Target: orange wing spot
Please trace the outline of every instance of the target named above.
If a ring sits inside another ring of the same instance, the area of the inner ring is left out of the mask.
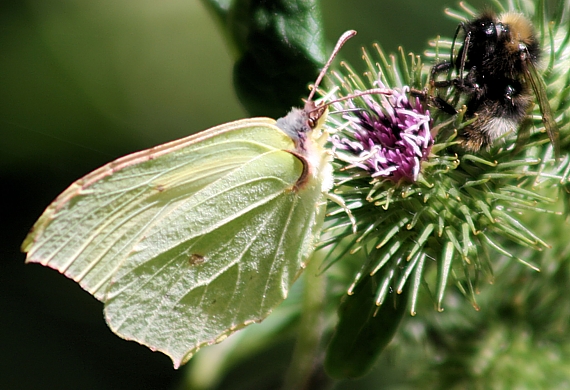
[[[206,260],[205,257],[199,254],[191,254],[189,258],[189,262],[190,266],[194,266],[199,265],[205,263]]]

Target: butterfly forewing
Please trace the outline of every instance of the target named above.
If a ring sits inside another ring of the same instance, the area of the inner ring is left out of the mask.
[[[101,300],[106,289],[105,284],[135,240],[137,232],[146,222],[151,224],[155,214],[164,212],[163,208],[181,198],[187,197],[248,161],[258,157],[260,150],[280,150],[291,146],[290,140],[277,132],[269,132],[263,127],[267,122],[251,123],[247,121],[237,121],[237,130],[229,126],[230,131],[213,128],[206,132],[118,159],[85,176],[74,183],[51,204],[37,222],[23,245],[24,251],[28,252],[28,261],[41,263],[57,269],[78,282],[88,291]],[[259,138],[245,137],[242,132],[257,130]]]

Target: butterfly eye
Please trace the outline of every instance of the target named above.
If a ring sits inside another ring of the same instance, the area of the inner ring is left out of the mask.
[[[308,123],[311,129],[313,129],[317,127],[320,119],[322,118],[328,106],[326,105],[317,106],[314,110],[309,113],[308,119]]]

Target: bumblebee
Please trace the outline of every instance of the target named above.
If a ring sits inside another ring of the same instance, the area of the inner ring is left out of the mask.
[[[472,20],[460,23],[456,31],[452,47],[452,60],[436,64],[431,70],[431,85],[436,88],[444,88],[452,86],[466,97],[466,117],[474,120],[463,131],[459,139],[461,144],[466,150],[476,152],[490,145],[510,131],[518,129],[528,115],[534,103],[532,92],[536,96],[546,131],[553,145],[556,156],[559,157],[559,135],[546,94],[544,82],[536,70],[540,57],[540,48],[531,22],[520,13],[507,13],[497,16],[489,10]],[[456,111],[451,105],[440,98],[438,102],[441,109],[447,112]],[[464,39],[455,59],[453,59],[454,47],[461,32]],[[455,77],[440,81],[435,80],[440,73],[445,72],[449,75],[455,70]]]

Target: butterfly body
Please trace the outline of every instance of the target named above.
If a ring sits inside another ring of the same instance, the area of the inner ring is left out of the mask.
[[[324,219],[326,203],[324,197],[333,186],[332,155],[324,148],[329,134],[322,129],[328,105],[312,102],[313,89],[303,109],[294,109],[282,119],[252,118],[223,124],[193,135],[117,159],[90,173],[73,183],[49,205],[33,227],[22,245],[22,251],[27,253],[27,262],[38,263],[58,270],[105,304],[105,318],[110,328],[121,337],[138,342],[171,357],[176,368],[185,363],[203,346],[219,342],[239,329],[263,319],[287,297],[290,288],[310,259]],[[317,86],[337,51],[356,32],[350,31],[343,35],[317,81]]]

